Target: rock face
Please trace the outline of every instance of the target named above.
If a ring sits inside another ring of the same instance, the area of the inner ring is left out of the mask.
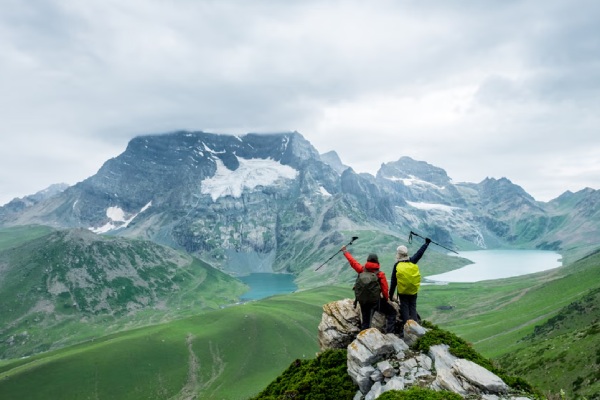
[[[343,164],[335,152],[322,155],[297,132],[270,134],[223,135],[204,132],[179,131],[167,134],[142,136],[132,139],[123,153],[107,161],[95,175],[68,188],[58,187],[0,206],[0,227],[39,224],[63,228],[84,228],[99,233],[147,239],[185,251],[231,274],[241,275],[253,272],[285,272],[297,274],[314,264],[316,256],[339,247],[342,231],[382,229],[401,231],[408,226],[426,229],[429,237],[451,249],[456,239],[466,240],[482,248],[492,245],[519,244],[546,249],[560,250],[571,244],[595,245],[600,217],[600,191],[590,189],[565,195],[548,204],[537,201],[508,179],[487,179],[479,183],[454,183],[442,168],[406,157],[383,165],[376,176],[356,172]]]
[[[345,299],[339,301],[328,303],[323,306],[323,310],[322,319],[319,325],[318,339],[321,350],[333,348],[346,348],[354,339],[360,330],[360,317],[358,312],[353,306],[353,301],[349,299]]]
[[[318,339],[321,350],[336,348],[346,348],[356,337],[360,331],[360,305],[354,306],[354,301],[350,299],[346,299],[329,303],[323,305],[323,310],[322,319],[319,325]],[[385,326],[385,317],[383,314],[376,312],[372,321],[372,326],[382,331]],[[398,305],[395,303],[391,304],[397,309],[399,317]],[[400,322],[397,317],[397,324]]]
[[[372,400],[378,398],[382,393],[392,390],[403,390],[415,386],[454,392],[471,399],[499,400],[504,399],[526,399],[511,395],[510,387],[497,376],[484,368],[468,360],[457,358],[450,353],[447,345],[432,346],[427,354],[412,350],[410,346],[426,333],[427,329],[412,320],[405,325],[403,339],[394,334],[384,334],[376,327],[360,331],[360,317],[349,298],[324,305],[322,318],[319,328],[319,342],[322,350],[329,348],[347,348],[347,366],[349,375],[358,388],[355,400]],[[383,318],[380,318],[379,326],[383,326]]]

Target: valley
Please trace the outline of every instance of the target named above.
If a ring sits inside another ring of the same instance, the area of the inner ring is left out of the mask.
[[[163,324],[128,331],[87,342],[76,346],[37,355],[21,360],[4,361],[0,366],[0,395],[26,395],[30,398],[57,398],[58,392],[80,399],[78,393],[97,393],[99,398],[169,398],[190,390],[204,398],[245,399],[261,390],[295,359],[313,358],[318,350],[316,336],[322,305],[330,301],[349,297],[351,291],[348,285],[320,287],[208,312]],[[550,274],[539,274],[488,282],[426,287],[419,299],[419,310],[424,318],[463,337],[485,356],[496,359],[509,354],[514,362],[520,352],[528,351],[529,366],[549,355],[543,351],[530,355],[535,346],[549,346],[545,338],[525,338],[575,300],[590,292],[590,281],[598,282],[600,253],[557,270]],[[574,344],[570,335],[598,323],[599,313],[597,308],[590,314],[572,315],[570,326],[563,326],[561,336],[553,337],[552,348],[565,349]],[[548,393],[557,393],[561,388],[569,392],[570,388],[536,378],[539,367],[520,368],[512,367]],[[599,349],[598,331],[592,331],[578,341],[577,348]],[[543,363],[545,374],[564,374],[561,364]],[[573,381],[579,380],[578,371],[590,369],[577,367],[577,359],[571,359]],[[600,390],[596,385],[589,386],[589,390]],[[236,381],[235,389],[226,383]],[[441,306],[452,306],[448,309],[440,310]],[[566,384],[566,379],[555,383]]]
[[[348,249],[359,261],[375,251],[389,280],[398,244],[407,244],[412,255],[422,243],[421,237],[408,244],[408,233],[414,230],[453,250],[548,250],[562,255],[563,267],[528,275],[480,282],[422,286],[417,307],[423,318],[468,340],[476,350],[536,384],[552,398],[560,392],[591,397],[598,392],[596,375],[581,372],[598,366],[598,309],[596,305],[600,274],[599,259],[600,191],[588,188],[575,193],[567,192],[547,203],[539,202],[507,178],[487,178],[480,183],[454,182],[442,168],[406,157],[382,163],[377,175],[359,173],[341,164],[335,152],[324,158],[298,133],[230,135],[182,131],[134,138],[122,154],[107,161],[96,174],[74,185],[13,200],[0,208],[0,399],[113,399],[168,398],[245,399],[259,392],[296,359],[314,358],[318,350],[317,329],[324,303],[354,296],[351,289],[356,276],[340,253],[315,270],[353,236],[359,236]],[[238,304],[249,288],[238,277],[256,273],[281,274],[294,278],[295,292]],[[419,264],[423,276],[439,275],[471,264],[467,258],[450,256],[432,244]]]

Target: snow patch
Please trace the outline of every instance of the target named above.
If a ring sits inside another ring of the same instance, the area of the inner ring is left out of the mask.
[[[332,195],[322,186],[320,186],[319,189],[321,195],[325,197],[331,197]]]
[[[227,152],[223,150],[223,151],[218,152],[214,150],[209,147],[204,143],[202,143],[203,146],[206,152],[208,152],[212,154],[223,154]]]
[[[133,214],[130,218],[126,218],[126,213],[119,207],[109,207],[106,211],[106,216],[111,220],[104,225],[100,227],[96,228],[92,227],[87,229],[93,232],[98,234],[105,233],[111,231],[115,229],[124,228],[128,226],[140,213],[148,209],[152,205],[152,201],[150,201],[137,213]]]
[[[418,202],[414,202],[406,201],[408,202],[406,203],[415,208],[423,210],[439,210],[444,211],[450,213],[456,210],[460,208],[441,204],[429,203]]]
[[[143,212],[149,208],[152,204],[152,201],[151,201],[145,205],[140,211],[138,214]]]
[[[229,170],[220,159],[215,159],[217,167],[215,174],[212,178],[208,178],[202,181],[201,193],[210,195],[214,202],[220,197],[231,196],[235,198],[239,198],[244,190],[252,190],[259,186],[269,186],[275,184],[278,180],[285,179],[294,179],[298,176],[298,171],[291,167],[282,164],[271,159],[248,159],[238,158],[239,163],[239,167],[234,171]]]
[[[392,176],[385,176],[382,178],[392,181],[398,182],[402,182],[406,186],[414,186],[412,185],[419,186],[417,185],[425,186],[429,186],[441,190],[445,189],[445,187],[441,187],[430,182],[419,179],[412,175],[409,175],[409,178],[403,178]]]
[[[106,216],[112,220],[112,221],[119,222],[125,222],[125,212],[119,207],[109,207],[106,211]]]

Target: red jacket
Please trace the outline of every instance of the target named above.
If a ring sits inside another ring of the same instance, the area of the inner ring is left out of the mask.
[[[356,261],[348,251],[345,251],[343,254],[349,262],[351,266],[357,273],[361,273],[365,270],[372,272],[377,272],[377,277],[378,277],[382,295],[387,301],[389,298],[388,289],[388,285],[386,277],[383,271],[380,271],[380,264],[368,261],[366,262],[365,267]]]

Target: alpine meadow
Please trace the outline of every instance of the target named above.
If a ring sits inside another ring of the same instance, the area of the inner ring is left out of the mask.
[[[340,252],[343,244],[361,264],[374,252],[389,281],[398,245],[405,245],[413,255],[428,237],[432,242],[418,264],[424,280],[418,295],[418,310],[427,332],[406,354],[425,348],[435,333],[451,342],[448,346],[463,347],[461,356],[487,368],[507,382],[510,392],[458,398],[600,399],[600,191],[590,188],[565,193],[548,202],[538,201],[507,178],[488,178],[478,183],[455,183],[442,168],[407,157],[383,162],[377,174],[357,173],[333,152],[320,154],[299,132],[234,135],[182,131],[133,138],[123,153],[105,162],[96,174],[72,186],[58,185],[0,206],[0,399],[193,399],[376,398],[361,391],[363,383],[349,377],[350,350],[323,351],[322,338],[325,305],[354,297],[353,286],[357,275]],[[536,273],[469,283],[438,283],[427,281],[426,277],[456,270],[473,262],[447,250],[496,250],[549,250],[560,254],[562,266]],[[299,290],[248,302],[239,301],[249,289],[239,278],[252,273],[291,274]],[[404,389],[381,393],[380,399],[454,398],[458,394],[407,384]]]

